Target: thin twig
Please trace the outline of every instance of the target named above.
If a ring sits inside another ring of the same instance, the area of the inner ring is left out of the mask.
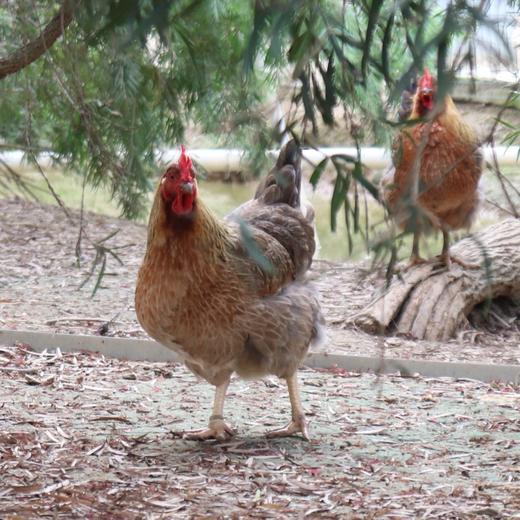
[[[87,176],[83,174],[82,191],[81,200],[79,228],[78,235],[75,248],[76,262],[79,268],[81,264],[81,245],[82,239],[84,232],[84,198],[85,194],[86,180]]]

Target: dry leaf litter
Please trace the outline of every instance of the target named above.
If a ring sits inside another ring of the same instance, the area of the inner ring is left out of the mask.
[[[351,374],[342,370],[319,371],[307,369],[301,372],[303,397],[313,439],[310,443],[297,438],[266,440],[262,433],[287,421],[290,410],[285,389],[276,379],[259,382],[233,381],[229,391],[227,417],[239,431],[232,441],[222,443],[186,441],[181,438],[183,431],[205,425],[213,392],[209,385],[199,382],[179,364],[124,362],[89,353],[33,352],[23,345],[0,349],[0,517],[5,519],[60,518],[361,518],[520,518],[520,387],[443,379],[411,379]]]

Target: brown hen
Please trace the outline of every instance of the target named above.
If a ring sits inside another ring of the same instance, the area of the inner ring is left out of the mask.
[[[437,100],[437,85],[426,68],[418,82],[410,111],[401,110],[404,119],[417,120],[417,124],[405,127],[399,134],[394,142],[393,159],[394,166],[385,175],[382,181],[383,197],[391,214],[401,228],[414,233],[412,253],[410,261],[412,265],[425,261],[419,256],[419,240],[420,234],[433,228],[443,232],[443,245],[440,261],[449,267],[451,260],[468,267],[465,263],[449,255],[449,231],[469,227],[475,217],[480,201],[479,183],[482,172],[482,158],[478,148],[478,140],[470,126],[464,122],[451,97],[445,96],[443,100]]]
[[[216,218],[199,198],[193,164],[183,149],[179,162],[169,167],[163,175],[157,190],[149,219],[147,249],[138,276],[135,299],[137,318],[149,335],[181,356],[189,369],[216,387],[214,406],[207,429],[189,433],[185,437],[195,439],[226,439],[234,433],[223,418],[224,398],[233,372],[245,378],[258,378],[270,374],[286,379],[292,408],[292,419],[287,427],[268,433],[269,436],[284,436],[299,432],[308,437],[304,414],[299,394],[296,372],[310,345],[317,338],[322,320],[318,301],[313,289],[303,278],[310,266],[315,248],[312,215],[305,217],[300,209],[301,153],[295,142],[291,140],[281,152],[275,167],[259,186],[254,198],[235,210],[223,220]]]

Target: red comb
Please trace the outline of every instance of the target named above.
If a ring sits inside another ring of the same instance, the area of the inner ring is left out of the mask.
[[[418,86],[421,89],[432,89],[433,87],[433,80],[431,75],[429,69],[425,67],[424,70],[423,76],[419,79]]]
[[[192,168],[192,161],[188,155],[187,156],[185,146],[181,144],[181,155],[178,162],[179,169],[180,169],[182,173],[189,173]]]

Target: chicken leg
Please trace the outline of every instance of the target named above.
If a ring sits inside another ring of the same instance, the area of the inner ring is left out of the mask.
[[[290,376],[291,377],[286,378],[292,410],[292,419],[288,425],[282,428],[267,432],[266,435],[269,438],[284,437],[293,435],[294,433],[301,432],[305,440],[310,440],[306,424],[305,416],[301,402],[297,376],[297,372]]]
[[[412,254],[411,254],[408,267],[412,267],[427,262],[419,255],[419,240],[421,231],[419,227],[418,223],[416,223],[413,236]]]
[[[227,380],[216,388],[212,414],[209,419],[208,428],[184,433],[183,438],[190,440],[205,440],[209,439],[226,440],[232,437],[235,433],[233,429],[225,423],[223,415],[224,403],[227,389],[231,380],[228,378]]]

